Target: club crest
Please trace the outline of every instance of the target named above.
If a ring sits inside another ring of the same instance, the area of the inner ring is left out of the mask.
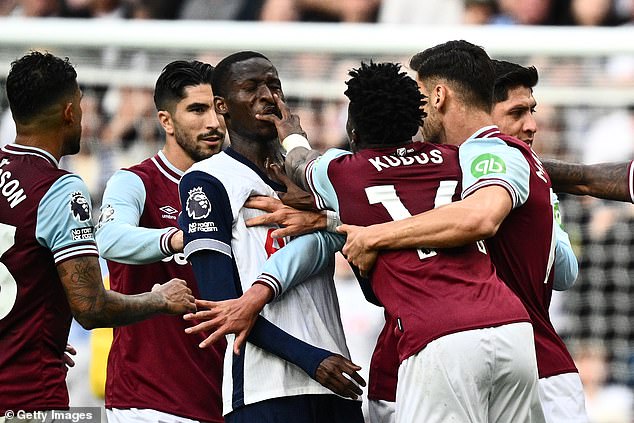
[[[70,195],[71,199],[69,203],[71,212],[73,216],[76,220],[80,222],[84,222],[90,220],[90,206],[86,198],[81,191],[75,191]]]
[[[114,215],[115,211],[113,207],[109,204],[104,207],[103,207],[96,226],[96,230],[100,228],[106,223],[114,219]]]
[[[206,218],[210,214],[211,210],[211,204],[205,193],[203,192],[202,187],[196,187],[189,191],[189,195],[186,204],[186,210],[189,217],[196,220]]]

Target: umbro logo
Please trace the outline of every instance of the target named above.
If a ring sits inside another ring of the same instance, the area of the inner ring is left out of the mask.
[[[165,213],[170,215],[177,214],[179,211],[174,208],[170,206],[164,206],[160,208],[161,211]]]
[[[178,216],[176,216],[179,212],[178,210],[168,205],[166,206],[160,207],[160,209],[164,214],[161,216],[162,218],[176,220]]]

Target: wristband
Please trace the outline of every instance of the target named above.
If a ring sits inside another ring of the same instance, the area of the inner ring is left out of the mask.
[[[309,150],[311,150],[311,147],[306,137],[300,134],[291,134],[282,140],[282,145],[287,152],[289,152],[293,149],[297,147],[304,147]]]
[[[337,233],[336,229],[341,223],[339,216],[335,211],[330,210],[326,210],[326,229],[328,232]]]

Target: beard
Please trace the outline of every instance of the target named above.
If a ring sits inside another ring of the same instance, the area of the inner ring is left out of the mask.
[[[213,154],[217,153],[217,151],[207,148],[197,142],[197,137],[190,135],[183,131],[177,126],[175,126],[175,131],[174,135],[177,143],[186,153],[191,159],[197,162],[212,156]]]

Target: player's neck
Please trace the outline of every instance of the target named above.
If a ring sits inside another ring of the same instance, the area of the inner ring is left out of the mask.
[[[265,142],[266,141],[250,142],[243,142],[243,139],[236,142],[232,139],[231,147],[237,152],[256,165],[261,170],[266,173],[268,164],[277,163],[283,165],[283,158],[281,145],[277,139]]]
[[[40,134],[25,132],[19,132],[16,136],[15,143],[21,145],[38,148],[42,150],[46,151],[55,157],[55,159],[59,161],[62,156],[62,145],[59,137],[51,137],[46,134]]]
[[[190,168],[194,164],[194,160],[179,146],[178,148],[175,148],[166,143],[162,151],[167,161],[178,169],[184,172]]]
[[[446,121],[444,127],[444,134],[445,138],[444,143],[454,145],[460,145],[476,132],[483,127],[493,125],[492,117],[484,111],[471,109],[455,114]]]

